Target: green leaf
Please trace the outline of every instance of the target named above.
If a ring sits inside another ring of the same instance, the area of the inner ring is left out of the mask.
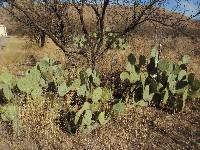
[[[163,86],[160,82],[157,87],[157,91],[159,91]]]
[[[79,79],[75,79],[70,87],[70,90],[74,91],[78,90],[81,85],[81,80]]]
[[[12,104],[8,104],[4,106],[3,105],[2,110],[1,117],[3,121],[13,121],[17,116],[17,106]]]
[[[43,90],[39,87],[35,89],[31,92],[31,96],[34,98],[37,98],[42,95]]]
[[[101,81],[99,77],[97,76],[93,76],[93,82],[94,82],[96,86],[100,86]]]
[[[143,95],[143,99],[148,99],[149,93],[149,85],[146,85],[144,88]]]
[[[158,68],[162,71],[164,72],[165,70],[167,72],[168,69],[170,64],[168,60],[162,59],[158,62]]]
[[[92,111],[90,110],[86,110],[82,120],[82,124],[85,125],[90,126],[91,125],[93,121],[92,120]]]
[[[113,106],[112,111],[115,113],[113,114],[117,114],[123,112],[125,109],[125,104],[124,103],[120,101],[120,102],[114,105]]]
[[[39,70],[36,69],[38,68],[34,68],[30,70],[29,71],[29,72],[27,76],[29,76],[32,80],[37,81],[39,82],[41,78],[41,74]]]
[[[44,57],[41,61],[40,59],[40,62],[36,64],[41,68],[39,69],[46,70],[46,67],[47,69],[50,65],[50,59],[48,57]]]
[[[169,97],[169,93],[167,89],[165,89],[165,92],[163,100],[163,104],[167,104],[167,101]]]
[[[92,69],[91,68],[87,68],[86,72],[88,77],[92,75]]]
[[[134,82],[138,81],[140,76],[139,77],[139,73],[136,72],[135,67],[136,66],[129,64],[131,63],[127,63],[126,68],[127,71],[130,72],[129,77],[129,81],[132,83],[136,83]],[[126,73],[126,76],[123,72],[122,76],[124,74],[126,77],[127,75]]]
[[[101,125],[103,125],[107,123],[107,121],[105,115],[105,111],[104,111],[100,113],[98,117],[98,119]]]
[[[154,93],[150,94],[149,87],[149,85],[146,85],[143,92],[143,99],[148,102],[150,102],[152,100]]]
[[[92,105],[88,102],[85,102],[83,105],[83,106],[76,114],[74,123],[77,124],[81,115],[82,115],[85,110],[89,110],[91,106]]]
[[[126,71],[130,72],[134,72],[135,70],[135,68],[132,68],[135,66],[130,64],[132,63],[128,62],[126,65]]]
[[[6,85],[3,85],[3,93],[5,97],[7,100],[11,100],[14,96],[11,90],[8,85],[4,84]]]
[[[97,37],[97,33],[94,32],[93,35],[93,37]]]
[[[168,78],[169,88],[169,89],[173,94],[176,93],[176,78],[177,76],[173,74],[170,74]]]
[[[86,95],[87,87],[86,89],[86,84],[84,84],[81,86],[80,87],[77,91],[77,95],[80,96],[85,96]]]
[[[159,54],[157,48],[153,48],[151,52],[151,57],[154,58],[155,62],[155,67],[157,67],[157,64],[159,60]]]
[[[100,107],[101,107],[101,103],[97,103],[99,102],[95,103],[92,103],[91,106],[91,110],[92,112],[96,112],[99,111]]]
[[[111,99],[112,95],[111,91],[109,91],[111,90],[107,88],[103,88],[102,94],[102,98],[101,98],[103,103],[104,102],[105,102]]]
[[[58,86],[58,93],[60,97],[61,95],[61,97],[65,95],[67,94],[65,93],[67,93],[69,89],[64,81],[62,84]]]
[[[83,105],[82,109],[85,110],[91,109],[90,108],[91,104],[89,102],[85,102]]]
[[[190,91],[189,96],[193,99],[197,98],[198,100],[200,97],[200,89],[195,91]]]
[[[95,70],[93,70],[92,75],[92,81],[96,86],[100,86],[101,81],[99,77],[99,76]]]
[[[147,77],[148,77],[148,73],[146,72],[141,72],[140,75],[140,79],[144,87]]]
[[[141,100],[139,101],[134,105],[142,107],[146,107],[150,104],[149,103],[144,101],[145,100]]]
[[[23,78],[22,78],[18,80],[17,81],[17,87],[18,87],[20,91],[27,93],[31,93],[32,88],[32,84],[33,84],[31,80],[29,79],[31,78],[25,77]]]
[[[99,101],[102,97],[102,88],[101,87],[97,87],[93,92],[92,97],[92,101],[95,103]]]
[[[110,32],[111,31],[110,27],[106,27],[105,30],[105,32]]]
[[[4,73],[0,74],[0,83],[3,83],[9,85],[11,87],[14,81],[13,76],[10,74],[6,72],[7,73]]]
[[[120,78],[122,81],[126,81],[124,80],[129,79],[130,76],[128,72],[123,72],[120,74]]]
[[[174,69],[174,64],[171,62],[169,62],[169,67],[167,71],[168,74],[172,73]]]
[[[182,80],[186,75],[187,77],[187,72],[185,70],[181,70],[178,75],[178,79],[179,81]]]
[[[139,74],[135,73],[131,73],[130,76],[129,81],[130,79],[130,83],[135,83],[135,82],[140,80],[140,78]]]
[[[46,87],[47,89],[48,85],[42,77],[39,82],[39,83],[42,87]]]
[[[182,63],[184,64],[188,64],[190,61],[190,56],[188,55],[184,55],[182,59]]]
[[[99,127],[99,123],[94,123],[94,122],[92,119],[93,124],[86,127],[83,125],[81,125],[80,130],[81,133],[86,134],[91,133],[91,131],[92,131],[98,127]]]
[[[178,75],[178,74],[181,70],[179,65],[175,64],[174,67],[172,74]]]

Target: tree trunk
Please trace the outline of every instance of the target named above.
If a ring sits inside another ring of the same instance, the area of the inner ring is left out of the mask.
[[[40,34],[40,47],[44,47],[46,39],[46,36],[44,31],[43,30]]]
[[[92,70],[96,70],[96,60],[94,56],[91,58],[91,64],[90,67],[91,65]]]

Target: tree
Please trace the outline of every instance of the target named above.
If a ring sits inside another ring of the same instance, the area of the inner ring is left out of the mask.
[[[25,18],[24,22],[31,28],[33,27],[40,31],[43,35],[47,35],[65,54],[67,57],[71,57],[73,54],[82,56],[87,59],[87,61],[92,68],[95,68],[97,60],[105,54],[120,37],[124,38],[134,31],[135,31],[138,26],[146,22],[155,22],[170,27],[179,28],[185,25],[184,23],[188,18],[184,17],[184,13],[176,15],[162,8],[169,1],[165,0],[145,0],[147,1],[139,0],[122,1],[112,0],[39,0],[25,0],[21,1],[17,0],[5,0],[11,6],[7,9],[15,16],[19,16],[19,14]],[[85,43],[84,47],[78,48],[73,48],[69,45],[77,35],[82,35],[85,39]],[[89,11],[91,11],[94,19],[93,22],[95,24],[93,28],[89,27],[89,23],[86,19]],[[110,40],[104,41],[109,33],[115,33]],[[177,5],[175,10],[180,6],[180,0],[177,0]],[[200,14],[198,13],[195,15],[190,17],[189,19]],[[109,32],[105,29],[109,27]],[[73,17],[69,16],[73,14],[75,15]]]
[[[20,14],[17,14],[12,10],[6,8],[7,12],[9,12],[10,17],[11,15],[10,21],[13,21],[17,23],[15,26],[18,30],[17,29],[17,34],[24,35],[28,36],[30,39],[32,41],[37,43],[39,47],[44,47],[45,43],[46,36],[44,31],[41,30],[36,26],[30,22],[27,18],[27,17],[24,16]]]

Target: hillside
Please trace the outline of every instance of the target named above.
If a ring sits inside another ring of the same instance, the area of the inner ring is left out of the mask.
[[[200,76],[199,66],[200,60],[198,59],[200,54],[200,45],[198,44],[200,40],[200,23],[194,20],[184,22],[185,26],[184,28],[175,29],[168,27],[163,26],[160,24],[154,24],[147,22],[145,24],[138,26],[134,32],[129,35],[128,40],[130,48],[125,52],[121,52],[119,53],[115,51],[111,52],[114,55],[107,54],[104,60],[99,63],[99,67],[106,71],[110,69],[110,66],[104,64],[110,63],[112,58],[118,59],[118,67],[122,70],[122,66],[119,64],[123,64],[126,60],[127,55],[132,51],[138,55],[143,54],[148,55],[151,48],[158,44],[162,44],[162,51],[163,49],[162,57],[170,58],[176,61],[184,54],[188,54],[194,59],[192,59],[194,63],[192,63],[191,68]],[[113,7],[108,9],[107,14],[109,14],[106,19],[106,26],[117,27],[120,29],[125,27],[123,26],[117,26],[117,24],[126,25],[126,18],[130,18],[131,11],[130,8],[122,7]],[[7,27],[8,35],[19,35],[28,33],[31,37],[33,34],[32,32],[28,32],[24,27],[17,23],[4,13],[2,9],[0,14],[4,16],[4,23]],[[76,29],[80,30],[80,23],[77,18],[78,16],[76,11],[71,7],[68,8],[70,22],[66,30],[71,32]],[[86,7],[84,10],[86,15],[83,17],[88,25],[90,25],[86,27],[90,30],[93,30],[94,24],[95,19],[90,8]],[[129,15],[124,18],[121,17],[121,13]],[[176,17],[180,17],[180,14],[176,13],[172,13]],[[38,53],[43,53],[39,49],[39,52],[35,53],[37,59]],[[55,50],[48,50],[51,51],[58,51],[53,48]],[[44,55],[46,52],[44,50]],[[114,30],[118,30],[117,28]],[[187,17],[184,18],[187,19]]]
[[[134,101],[134,95],[126,95],[132,90],[128,84],[128,88],[122,92],[123,86],[126,86],[127,82],[118,81],[120,73],[126,69],[127,57],[132,52],[138,59],[140,55],[150,56],[150,50],[157,45],[162,45],[159,49],[161,52],[161,59],[165,58],[173,62],[177,62],[186,54],[191,57],[188,69],[185,69],[189,72],[194,72],[198,79],[200,79],[200,23],[194,20],[185,22],[186,28],[175,29],[148,22],[138,27],[135,32],[130,33],[127,39],[130,48],[123,50],[112,49],[105,54],[103,58],[98,61],[97,68],[101,73],[102,81],[101,86],[109,89],[108,92],[113,92],[108,101],[105,100],[102,105],[95,107],[98,111],[91,115],[92,120],[102,109],[104,113],[110,109],[118,100],[117,96],[123,95],[119,100],[121,104],[125,102],[128,106],[120,113],[120,106],[116,107],[119,113],[114,114],[110,120],[105,124],[93,130],[89,133],[82,133],[73,131],[77,126],[73,123],[77,110],[81,110],[84,100],[89,103],[93,103],[93,97],[85,100],[84,96],[78,96],[77,91],[71,91],[63,96],[59,96],[58,88],[54,80],[61,79],[62,83],[66,84],[64,80],[69,80],[70,84],[75,81],[72,77],[76,76],[76,67],[69,65],[68,60],[56,45],[49,38],[43,48],[39,48],[27,35],[20,36],[28,31],[23,29],[22,26],[6,15],[4,11],[0,8],[0,23],[7,25],[9,36],[7,40],[7,45],[0,53],[0,73],[9,72],[20,80],[13,81],[19,83],[22,79],[29,80],[27,73],[33,72],[33,77],[22,93],[19,88],[18,83],[10,92],[17,93],[10,102],[17,106],[17,119],[20,120],[15,127],[12,121],[4,121],[0,117],[0,150],[10,150],[14,149],[19,150],[121,150],[160,149],[164,150],[177,149],[182,149],[195,150],[200,149],[200,98],[191,99],[191,97],[186,101],[184,109],[179,112],[176,107],[182,99],[180,93],[167,99],[172,103],[173,107],[169,108],[162,105],[157,107],[156,102],[148,107],[143,107],[129,106],[129,100]],[[39,97],[33,98],[34,92],[26,94],[26,90],[35,85],[35,80],[39,80],[37,74],[49,64],[43,61],[44,68],[38,66],[31,71],[30,69],[45,56],[57,60],[53,64],[61,63],[65,70],[60,70],[57,67],[58,72],[52,72],[56,65],[50,71],[50,69],[39,78],[41,85],[36,88],[36,93],[42,84],[43,78],[48,80],[47,86],[41,87],[42,91]],[[127,20],[119,15],[115,15],[117,12],[130,13],[130,8],[124,7],[113,7],[108,9],[108,14],[110,14],[106,19],[106,25],[114,28],[117,30],[125,27]],[[88,24],[87,28],[91,31],[94,29],[94,23],[95,19],[90,9],[85,8],[86,14],[85,19]],[[79,27],[81,23],[77,21],[77,15],[72,8],[69,11],[71,19],[69,29]],[[0,88],[0,106],[6,106],[5,103],[10,103],[2,93]],[[76,57],[75,61],[78,66],[84,67],[86,64],[81,57]],[[66,76],[52,77],[50,73],[55,74],[65,72]],[[91,82],[92,90],[98,88],[89,77],[87,82]],[[162,97],[162,92],[158,92],[153,96]],[[113,59],[117,62],[115,67],[111,68]],[[80,115],[83,119],[88,108]],[[165,77],[163,72],[161,72],[161,77]],[[177,17],[181,14],[173,13]],[[122,26],[116,26],[116,24],[122,24]],[[134,84],[133,88],[138,87]],[[96,103],[102,100],[98,99]],[[142,70],[147,66],[143,66]],[[17,130],[16,134],[14,130]]]

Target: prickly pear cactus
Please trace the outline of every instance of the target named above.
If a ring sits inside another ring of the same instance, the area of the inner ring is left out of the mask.
[[[135,67],[136,60],[135,56],[131,53],[128,57],[128,62],[126,66],[126,71],[125,71],[120,74],[120,78],[123,82],[124,81],[127,79],[129,81],[131,82],[129,83],[134,83],[140,80],[140,76],[139,72],[136,71],[136,65]]]
[[[159,53],[157,49],[158,48],[153,48],[151,52],[151,57],[154,58],[155,62],[155,67],[159,66],[158,65],[159,59]]]
[[[99,123],[102,125],[106,124],[110,119],[111,118],[107,118],[105,112],[106,111],[104,111],[100,113],[98,117]]]
[[[124,103],[120,101],[121,102],[116,103],[118,104],[113,105],[113,106],[112,110],[114,114],[118,114],[123,112],[125,109],[125,104]]]
[[[102,88],[101,87],[97,87],[93,92],[92,96],[92,100],[94,103],[99,101],[102,97]]]
[[[143,92],[143,99],[144,101],[149,103],[150,104],[153,97],[154,93],[151,93],[150,95],[149,85],[146,85]]]
[[[10,74],[8,73],[4,73],[0,74],[0,91],[2,91],[3,95],[6,99],[7,100],[9,101],[14,98],[14,95],[12,91],[13,88],[16,84],[15,78]]]
[[[67,86],[65,82],[64,82],[58,86],[58,93],[60,97],[61,95],[61,97],[66,95],[69,91],[69,87]]]
[[[17,106],[12,104],[7,104],[7,105],[0,107],[0,111],[2,120],[5,121],[12,121],[16,119],[17,115]]]

